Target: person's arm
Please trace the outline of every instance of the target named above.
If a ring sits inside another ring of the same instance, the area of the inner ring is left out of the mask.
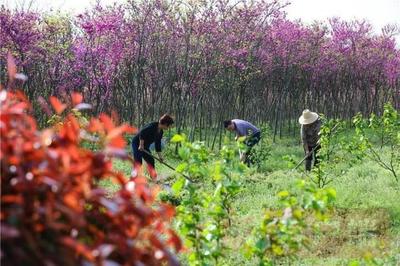
[[[320,135],[320,131],[322,123],[321,120],[318,120],[318,122],[316,126],[315,133],[316,135],[317,133],[318,138],[318,142],[319,144]]]
[[[145,145],[144,141],[144,137],[150,134],[152,134],[152,128],[151,124],[150,124],[141,129],[139,133],[139,145],[138,149],[142,151],[144,150],[144,145]]]
[[[139,145],[138,149],[141,151],[145,150],[144,149],[144,139],[141,139],[140,137],[139,141]]]
[[[305,130],[303,125],[301,125],[301,139],[304,151],[304,152],[308,154],[310,152],[308,148],[307,142],[306,141],[306,137]]]
[[[310,152],[310,151],[307,144],[303,144],[303,148],[306,154],[308,155]]]

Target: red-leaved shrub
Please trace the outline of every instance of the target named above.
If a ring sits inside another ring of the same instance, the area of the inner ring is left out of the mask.
[[[132,127],[125,125],[117,127],[107,115],[91,119],[87,125],[80,125],[74,114],[67,114],[61,124],[54,128],[38,129],[35,120],[30,114],[31,105],[22,92],[8,89],[0,91],[1,172],[1,261],[4,265],[179,265],[170,248],[174,248],[177,253],[181,248],[181,242],[170,226],[171,219],[174,215],[174,207],[154,202],[155,194],[147,185],[145,178],[138,177],[133,181],[127,183],[123,174],[113,170],[112,165],[113,158],[129,159],[124,150],[126,144],[121,134],[134,131]],[[121,185],[120,189],[111,195],[98,184],[101,179],[111,179]],[[102,148],[96,152],[83,148],[81,143],[88,136],[94,137]],[[50,102],[57,114],[67,112],[66,105],[56,98],[52,98]],[[75,106],[81,103],[82,97],[75,92],[71,98],[71,103]]]

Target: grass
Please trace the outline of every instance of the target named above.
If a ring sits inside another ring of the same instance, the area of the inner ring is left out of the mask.
[[[344,160],[337,165],[338,169],[347,169],[344,173],[333,177],[333,182],[328,185],[337,191],[336,209],[331,213],[331,220],[320,227],[320,233],[312,237],[311,249],[302,251],[296,261],[290,265],[347,265],[351,259],[362,258],[366,253],[378,258],[386,255],[400,254],[400,183],[397,183],[392,175],[372,161],[366,159],[349,167]],[[298,162],[304,156],[297,140],[285,139],[273,144],[269,143],[271,151],[267,160],[260,166],[259,170],[244,178],[241,193],[234,203],[233,223],[225,242],[232,249],[227,253],[223,265],[255,265],[256,261],[246,260],[241,250],[253,227],[260,223],[264,208],[276,206],[278,191],[290,189],[297,178],[305,177],[301,169],[292,172],[293,164],[283,157],[289,155],[292,161]],[[128,174],[130,173],[130,166],[120,160],[114,163],[115,168]],[[173,175],[173,171],[158,163],[156,167],[162,177]],[[110,181],[102,184],[112,191],[116,189]],[[178,160],[167,160],[172,165],[178,165]],[[281,265],[289,265],[286,260]],[[391,262],[383,265],[392,265]]]

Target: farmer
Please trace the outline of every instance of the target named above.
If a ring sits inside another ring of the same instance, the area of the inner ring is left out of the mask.
[[[136,177],[138,172],[141,170],[142,162],[142,158],[146,161],[149,173],[152,178],[155,179],[157,178],[157,174],[155,170],[155,162],[149,148],[152,143],[155,143],[155,149],[161,162],[163,159],[161,153],[161,141],[163,134],[163,130],[169,129],[174,122],[172,117],[168,114],[164,114],[159,120],[158,122],[153,122],[148,124],[144,127],[140,129],[139,133],[132,139],[132,148],[134,159],[134,168],[131,174],[131,177]]]
[[[250,153],[252,147],[260,141],[261,136],[261,132],[257,127],[250,123],[250,122],[238,119],[233,119],[231,120],[226,120],[224,121],[224,125],[225,129],[226,129],[233,132],[234,131],[236,135],[234,140],[238,140],[239,137],[246,137],[244,141],[244,142],[247,146],[247,151],[246,151],[240,155],[240,160],[248,165],[250,164],[249,158],[248,157]]]
[[[321,125],[321,120],[318,114],[307,109],[305,109],[302,114],[299,118],[299,122],[301,125],[301,138],[306,158],[305,161],[305,171],[311,171],[312,160],[314,159],[314,165],[315,167],[318,163],[317,153],[320,148],[319,139],[319,133]]]

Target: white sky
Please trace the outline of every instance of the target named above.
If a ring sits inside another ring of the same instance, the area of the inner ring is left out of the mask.
[[[346,20],[357,19],[367,19],[374,27],[376,31],[380,31],[381,28],[387,24],[400,24],[400,0],[292,0],[290,5],[286,8],[289,18],[300,18],[305,22],[311,22],[314,20],[324,20],[328,18],[336,16]]]
[[[289,18],[295,19],[299,18],[306,23],[310,23],[316,20],[325,20],[328,18],[336,16],[346,20],[355,19],[367,19],[373,26],[375,31],[379,34],[381,28],[387,24],[398,24],[400,29],[400,0],[287,0],[292,3],[286,9]],[[60,9],[74,13],[79,13],[92,4],[96,0],[0,0],[0,5],[5,4],[6,6],[13,7],[22,3],[26,5],[32,1],[34,6],[39,8],[39,10]],[[99,0],[104,4],[110,4],[114,2],[124,2],[124,0]],[[400,33],[397,37],[397,44],[400,48]]]

